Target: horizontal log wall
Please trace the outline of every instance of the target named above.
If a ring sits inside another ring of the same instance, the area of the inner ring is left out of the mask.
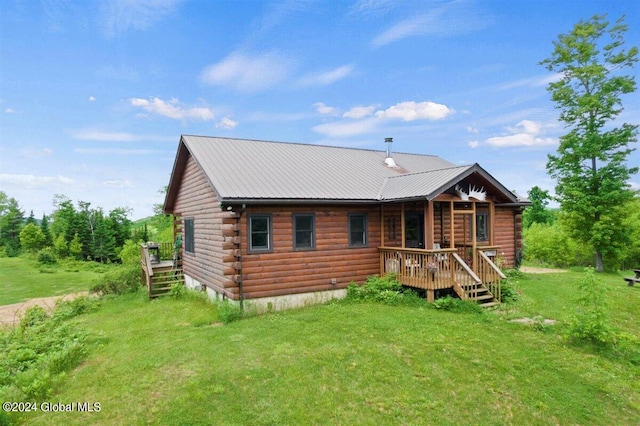
[[[225,274],[237,259],[233,256],[235,247],[227,245],[224,240],[226,235],[231,235],[237,221],[233,212],[222,211],[219,206],[218,197],[202,170],[193,159],[189,156],[174,208],[175,214],[181,216],[183,223],[185,219],[194,219],[194,253],[189,253],[184,250],[184,235],[182,252],[183,270],[185,274],[219,293],[224,293],[228,296],[233,296],[235,283],[227,278]]]
[[[345,288],[352,282],[363,283],[368,276],[379,273],[380,218],[380,206],[373,206],[368,208],[339,206],[324,206],[320,207],[248,207],[243,214],[241,222],[242,272],[243,295],[247,299]],[[273,243],[273,251],[268,253],[247,253],[247,217],[252,213],[267,213],[272,215]],[[315,217],[315,249],[300,251],[293,249],[293,213],[313,213]],[[349,247],[348,220],[348,213],[367,213],[368,241],[367,247]],[[331,283],[334,278],[337,284]]]
[[[500,247],[499,253],[504,261],[503,268],[510,268],[515,265],[516,255],[516,251],[521,249],[522,240],[521,233],[522,228],[521,221],[521,216],[519,208],[507,207],[500,207],[499,205],[495,207],[495,222],[494,239],[495,245]]]

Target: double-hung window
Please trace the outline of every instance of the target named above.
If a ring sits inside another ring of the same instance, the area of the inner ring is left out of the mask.
[[[367,246],[367,218],[366,214],[356,213],[352,213],[348,215],[349,225],[349,247],[363,247]]]
[[[299,250],[307,250],[315,248],[315,219],[313,214],[293,214],[293,237],[294,249]]]
[[[488,213],[476,213],[476,237],[477,241],[489,241],[489,223],[488,219],[489,219]]]
[[[248,248],[249,252],[266,252],[272,250],[272,216],[268,214],[252,214],[248,216]]]

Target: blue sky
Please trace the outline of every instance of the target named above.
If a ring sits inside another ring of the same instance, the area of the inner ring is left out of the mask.
[[[640,7],[635,0],[396,1],[392,0],[316,1],[97,0],[88,2],[59,0],[25,1],[4,0],[0,9],[0,189],[38,217],[53,210],[53,194],[62,194],[107,209],[128,206],[134,219],[152,214],[152,206],[164,199],[157,191],[167,185],[181,133],[307,143],[385,150],[384,137],[393,137],[395,151],[438,155],[456,164],[478,163],[508,187],[524,195],[534,184],[551,191],[555,184],[545,173],[547,154],[553,153],[564,130],[545,85],[555,77],[537,63],[550,55],[553,41],[580,20],[605,12],[612,21],[625,14],[628,25],[627,45],[640,45]],[[640,95],[623,98],[625,109],[619,121],[640,124]],[[630,164],[639,165],[640,154],[633,152]],[[634,175],[631,185],[640,189],[640,179]],[[631,72],[638,79],[638,67]]]

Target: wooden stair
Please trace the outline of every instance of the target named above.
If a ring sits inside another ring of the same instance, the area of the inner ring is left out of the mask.
[[[499,302],[490,291],[483,283],[480,282],[465,286],[461,286],[467,297],[465,299],[474,301],[480,305],[481,307],[486,308],[500,304]]]
[[[183,272],[181,268],[166,267],[162,268],[154,268],[150,284],[148,290],[150,299],[164,296],[170,293],[172,285],[175,283],[183,284],[184,277],[183,276]]]

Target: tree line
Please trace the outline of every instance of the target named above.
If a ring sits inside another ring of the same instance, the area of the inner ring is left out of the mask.
[[[75,204],[65,195],[55,195],[53,201],[54,209],[51,215],[44,215],[39,220],[34,217],[33,210],[27,218],[16,199],[8,196],[4,192],[0,192],[0,254],[7,256],[16,256],[24,252],[33,253],[43,252],[52,254],[58,258],[69,258],[101,262],[119,262],[122,249],[126,246],[136,245],[142,241],[148,241],[153,234],[170,236],[171,223],[169,218],[165,218],[159,206],[155,206],[156,215],[148,221],[151,225],[151,233],[147,222],[136,228],[130,218],[131,210],[126,207],[118,207],[106,212],[102,207],[92,207],[90,202],[79,201]]]

